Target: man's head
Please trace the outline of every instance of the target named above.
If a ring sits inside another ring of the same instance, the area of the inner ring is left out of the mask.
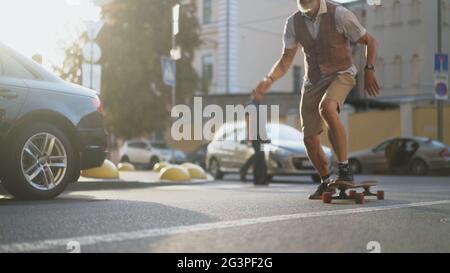
[[[301,12],[306,13],[307,13],[319,8],[320,4],[320,0],[298,0],[298,7]]]

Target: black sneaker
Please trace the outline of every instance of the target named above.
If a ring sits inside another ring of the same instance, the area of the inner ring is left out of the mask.
[[[336,181],[349,182],[354,182],[354,177],[351,171],[349,164],[339,164],[338,167],[338,176],[336,180]]]
[[[320,200],[322,197],[323,193],[329,192],[330,193],[334,194],[335,192],[335,190],[328,187],[328,183],[321,183],[317,189],[316,192],[309,196],[309,199],[312,200]]]

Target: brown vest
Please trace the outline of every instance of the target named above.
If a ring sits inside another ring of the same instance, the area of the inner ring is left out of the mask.
[[[345,36],[337,31],[335,17],[336,9],[338,6],[327,1],[327,14],[322,14],[319,31],[316,40],[314,40],[306,25],[305,18],[299,10],[294,16],[294,21],[296,36],[296,40],[302,45],[305,58],[305,68],[309,81],[313,84],[318,83],[322,76],[329,76],[341,71],[348,69],[352,66],[352,58],[349,49],[349,41]]]

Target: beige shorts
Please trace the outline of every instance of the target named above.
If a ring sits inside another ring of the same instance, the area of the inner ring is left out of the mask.
[[[342,107],[350,91],[355,87],[356,83],[355,77],[348,73],[336,75],[324,80],[315,85],[305,87],[302,92],[302,96],[300,104],[300,112],[301,126],[305,137],[320,135],[323,131],[324,124],[319,111],[319,107],[322,101],[331,100],[337,102],[341,108]]]

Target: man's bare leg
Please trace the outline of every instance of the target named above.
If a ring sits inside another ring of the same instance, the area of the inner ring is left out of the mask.
[[[348,151],[346,131],[344,126],[340,119],[339,114],[339,104],[332,100],[324,100],[320,106],[320,113],[324,121],[329,129],[329,138],[338,159],[339,165],[338,176],[337,180],[342,181],[353,181],[354,179],[349,166],[348,159]]]
[[[318,172],[321,177],[325,177],[325,176],[329,175],[328,165],[328,161],[324,152],[322,148],[320,139],[320,135],[316,135],[314,136],[306,137],[304,140],[305,148],[306,146],[308,156],[312,163],[315,168]]]
[[[348,160],[348,151],[346,131],[344,126],[340,119],[339,112],[338,113],[339,106],[337,102],[330,100],[326,100],[321,103],[320,108],[320,113],[328,128],[328,136],[338,160],[338,162],[344,162]]]
[[[320,140],[320,135],[314,135],[316,136],[305,137],[304,141],[308,156],[317,171],[322,179],[322,183],[320,184],[318,188],[313,194],[309,196],[309,199],[316,200],[321,199],[324,192],[329,192],[334,193],[334,191],[327,186],[331,183],[330,173],[328,167],[328,161],[326,156],[322,148]]]

